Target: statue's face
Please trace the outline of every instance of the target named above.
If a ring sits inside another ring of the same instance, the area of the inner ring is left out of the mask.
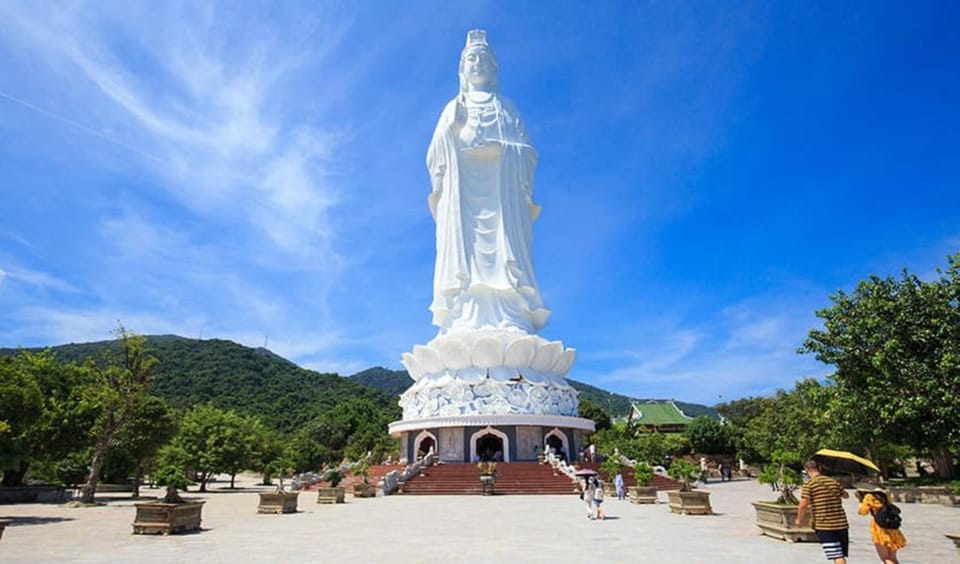
[[[461,73],[469,84],[475,88],[483,88],[491,86],[496,76],[496,65],[492,54],[486,47],[479,46],[471,48],[464,53],[461,62]]]

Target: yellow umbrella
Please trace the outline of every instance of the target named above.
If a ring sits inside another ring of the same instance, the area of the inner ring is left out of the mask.
[[[811,457],[815,460],[826,470],[833,473],[868,474],[872,472],[879,473],[880,469],[871,461],[850,452],[828,449],[820,449]]]

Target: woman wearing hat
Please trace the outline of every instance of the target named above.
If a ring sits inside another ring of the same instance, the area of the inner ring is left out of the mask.
[[[881,527],[877,522],[876,518],[871,518],[871,537],[881,561],[885,564],[898,564],[897,551],[907,544],[905,537],[899,529],[892,529]],[[857,514],[874,516],[888,501],[887,492],[877,486],[867,485],[858,485],[856,495],[860,502]]]

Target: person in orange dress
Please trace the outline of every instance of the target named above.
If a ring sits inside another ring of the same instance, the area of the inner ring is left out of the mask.
[[[885,491],[879,488],[873,488],[869,490],[862,490],[858,488],[856,494],[860,502],[858,509],[858,515],[871,515],[871,537],[880,560],[885,564],[899,564],[897,557],[897,551],[907,545],[906,539],[900,529],[887,529],[879,526],[872,515],[883,506],[887,499],[887,495]]]

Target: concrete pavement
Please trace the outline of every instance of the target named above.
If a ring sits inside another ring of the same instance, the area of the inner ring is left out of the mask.
[[[769,488],[748,480],[708,484],[715,516],[683,516],[671,514],[666,504],[636,505],[609,498],[604,504],[608,520],[590,521],[578,496],[394,496],[372,499],[347,499],[346,505],[316,505],[314,493],[302,493],[297,514],[259,515],[256,511],[259,487],[250,479],[240,481],[244,488],[233,492],[218,484],[204,496],[192,493],[186,497],[204,499],[203,532],[166,537],[130,534],[135,510],[130,499],[123,497],[110,498],[103,507],[77,508],[48,504],[0,505],[0,518],[14,518],[0,542],[0,562],[203,562],[208,563],[338,561],[445,562],[598,562],[716,563],[775,562],[779,564],[826,562],[817,543],[791,544],[762,536],[755,527],[752,500],[773,498]],[[958,562],[957,550],[943,534],[960,531],[960,509],[933,505],[903,504],[904,532],[910,544],[901,553],[902,564]],[[855,499],[845,505],[851,525],[851,563],[879,562],[869,538],[868,518],[857,516]],[[145,490],[145,495],[158,494],[157,490]]]

